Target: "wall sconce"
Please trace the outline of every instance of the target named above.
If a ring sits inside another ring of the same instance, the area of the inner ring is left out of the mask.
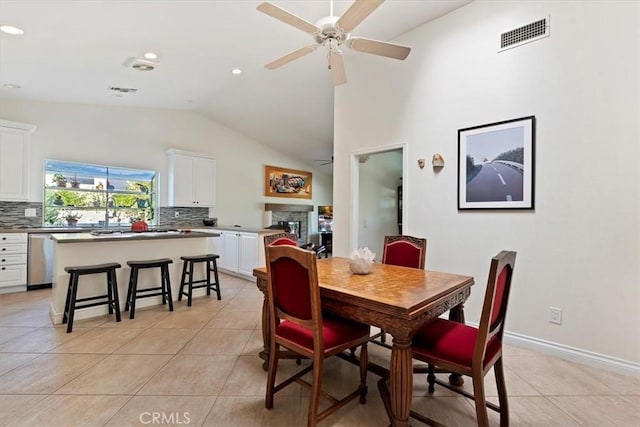
[[[425,159],[418,159],[418,164],[421,170],[422,169],[423,169],[425,165]]]
[[[445,162],[444,159],[441,154],[436,153],[436,154],[433,155],[432,160],[432,166],[435,168],[440,168],[444,167]]]

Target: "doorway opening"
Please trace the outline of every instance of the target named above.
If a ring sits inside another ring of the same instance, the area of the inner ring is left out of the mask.
[[[395,144],[366,151],[354,153],[352,160],[352,210],[351,233],[351,251],[357,248],[367,247],[376,254],[376,260],[381,259],[384,239],[386,235],[402,234],[402,225],[406,226],[406,209],[402,209],[402,205],[407,206],[406,193],[406,183],[402,183],[406,168],[406,144]],[[405,198],[401,199],[404,192]]]

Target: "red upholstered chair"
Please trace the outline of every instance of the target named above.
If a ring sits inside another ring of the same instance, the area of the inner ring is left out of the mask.
[[[361,404],[366,401],[367,345],[369,337],[369,326],[346,319],[322,313],[315,253],[288,245],[266,246],[267,285],[270,319],[270,354],[265,403],[267,409],[273,408],[274,394],[290,384],[296,382],[311,389],[311,395],[308,416],[308,426],[312,426],[359,395]],[[355,346],[361,346],[360,357],[360,381],[356,390],[341,399],[331,397],[321,390],[324,359]],[[280,351],[280,346],[313,360],[312,364],[279,384],[275,383]],[[333,404],[318,414],[320,395],[328,399]],[[309,383],[301,378],[311,370],[313,374],[313,384]]]
[[[464,324],[439,318],[424,325],[414,337],[412,344],[412,353],[414,358],[429,364],[428,384],[429,392],[433,392],[435,382],[475,400],[477,422],[479,426],[489,426],[486,406],[500,413],[500,426],[508,426],[508,406],[502,359],[502,340],[508,300],[516,256],[516,252],[502,251],[492,259],[479,326],[475,328]],[[472,395],[437,379],[434,374],[434,365],[445,370],[472,377],[474,393]],[[499,406],[486,402],[484,388],[484,377],[493,366],[498,390]],[[427,423],[431,421],[425,417],[412,411],[411,416]]]
[[[383,250],[382,263],[415,268],[424,269],[425,264],[427,241],[426,239],[405,235],[396,235],[392,236],[385,236]],[[386,342],[386,332],[382,329],[380,332],[371,336],[371,342],[384,346],[384,347],[391,348]]]
[[[265,247],[271,245],[288,245],[297,246],[297,235],[292,233],[288,233],[280,233],[268,235],[264,235],[264,243]]]
[[[395,235],[393,236],[385,236],[382,259],[382,263],[415,268],[424,269],[426,256],[427,239],[404,235]]]

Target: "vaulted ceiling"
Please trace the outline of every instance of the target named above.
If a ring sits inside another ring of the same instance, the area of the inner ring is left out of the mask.
[[[78,1],[74,0],[1,0],[0,5],[0,23],[13,25],[26,31],[21,37],[0,33],[0,84],[2,97],[60,102],[192,110],[315,166],[315,159],[329,159],[333,151],[333,88],[327,67],[326,53],[320,49],[276,70],[266,70],[265,64],[296,49],[313,43],[310,35],[257,11],[260,1],[244,0],[163,0]],[[387,41],[466,4],[471,0],[387,0],[353,31],[354,35]],[[296,1],[274,0],[274,4],[313,23],[329,15],[330,1]],[[148,51],[158,54],[154,71],[137,71],[130,66],[131,58],[140,58]],[[352,1],[334,1],[334,15],[341,16]],[[363,53],[345,52],[347,80],[358,78],[349,71],[349,57]],[[137,92],[127,94],[110,91],[109,87],[132,88]],[[230,73],[235,67],[243,71],[238,76]],[[379,61],[396,61],[380,56]],[[322,167],[331,172],[331,164]],[[407,63],[397,61],[398,68]]]

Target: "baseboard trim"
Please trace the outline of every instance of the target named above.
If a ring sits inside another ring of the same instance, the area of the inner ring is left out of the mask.
[[[581,363],[591,366],[605,369],[609,371],[615,372],[640,378],[640,363],[625,360],[553,342],[524,335],[510,332],[504,332],[504,342],[539,352],[543,354],[555,356],[568,361]],[[477,327],[477,323],[466,322],[468,324]]]

